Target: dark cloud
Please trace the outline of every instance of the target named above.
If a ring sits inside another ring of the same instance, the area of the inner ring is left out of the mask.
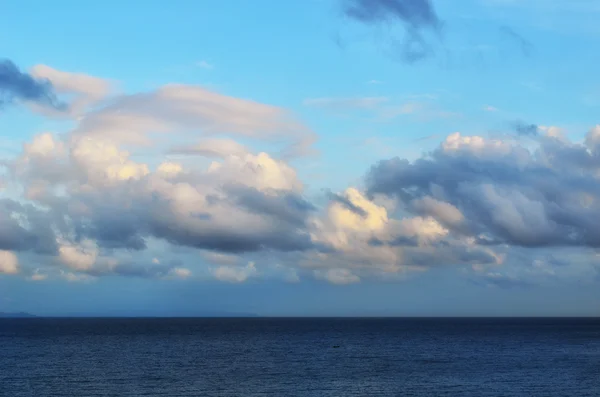
[[[366,24],[373,25],[398,22],[402,24],[406,35],[400,45],[400,54],[403,61],[411,63],[421,60],[432,54],[433,49],[426,36],[426,32],[439,34],[442,24],[430,0],[343,0],[343,14],[353,19]]]
[[[520,121],[516,121],[512,123],[512,125],[514,130],[518,135],[527,136],[535,136],[538,134],[539,128],[536,124],[531,124]]]
[[[27,73],[22,72],[11,60],[0,60],[0,106],[12,103],[15,100],[31,101],[43,105],[52,107],[58,110],[66,110],[67,106],[58,100],[53,89],[52,85],[49,81],[37,79]]]

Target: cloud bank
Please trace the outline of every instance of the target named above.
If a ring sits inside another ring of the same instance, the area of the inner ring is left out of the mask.
[[[201,278],[237,283],[269,276],[296,282],[308,278],[344,285],[370,280],[399,279],[417,275],[437,267],[455,267],[480,284],[504,288],[525,286],[562,277],[586,277],[596,271],[596,250],[600,248],[600,228],[595,220],[600,216],[600,126],[592,127],[582,142],[570,142],[558,128],[537,126],[526,146],[513,136],[504,140],[456,132],[444,138],[438,147],[415,161],[398,158],[382,160],[368,170],[359,185],[335,192],[329,191],[323,205],[308,193],[295,167],[286,160],[237,141],[284,146],[312,140],[313,133],[283,109],[212,92],[200,87],[170,85],[146,94],[113,94],[112,100],[81,108],[83,113],[71,130],[64,133],[42,132],[23,145],[22,153],[4,163],[10,193],[0,200],[0,273],[19,274],[35,282],[58,277],[71,282],[91,282],[100,277],[134,277],[179,280]],[[99,80],[84,79],[74,90],[99,98],[108,95]],[[166,136],[178,145],[164,145]],[[142,154],[150,147],[155,151],[149,156]]]

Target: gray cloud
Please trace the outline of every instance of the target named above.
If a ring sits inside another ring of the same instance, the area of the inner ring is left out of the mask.
[[[10,104],[15,100],[21,100],[34,102],[43,105],[51,107],[58,110],[66,110],[67,106],[58,100],[51,83],[46,80],[37,79],[27,73],[22,72],[11,60],[0,60],[0,106]]]
[[[468,138],[454,137],[426,157],[412,163],[398,158],[382,161],[373,167],[366,178],[370,194],[382,194],[395,197],[408,205],[415,199],[431,197],[454,206],[465,216],[464,229],[469,231],[479,245],[495,245],[504,244],[528,247],[569,246],[600,247],[600,226],[594,220],[600,216],[600,189],[596,175],[600,167],[600,151],[592,143],[593,130],[588,136],[588,146],[568,142],[545,136],[540,138],[540,147],[532,153],[522,147],[496,142],[474,142]]]
[[[54,233],[51,227],[51,217],[30,205],[24,205],[15,201],[3,198],[0,202],[0,250],[31,251],[43,254],[52,254],[56,253],[57,249]]]
[[[538,134],[539,128],[536,124],[531,124],[520,121],[516,121],[511,124],[518,135],[527,136],[535,136]]]
[[[317,209],[313,205],[302,197],[294,193],[284,192],[267,194],[254,188],[250,188],[237,185],[227,187],[228,197],[243,207],[254,213],[275,218],[280,222],[285,222],[296,226],[305,227],[308,215]]]
[[[400,50],[402,60],[408,63],[413,63],[421,60],[432,54],[433,50],[426,37],[425,32],[440,34],[442,24],[430,0],[344,0],[343,5],[343,10],[346,16],[366,24],[374,25],[388,23],[400,22],[404,28],[405,34]]]

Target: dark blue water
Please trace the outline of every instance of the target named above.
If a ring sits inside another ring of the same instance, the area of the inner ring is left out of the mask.
[[[0,396],[267,396],[537,396],[600,396],[600,320],[580,319],[508,320],[404,319],[6,319],[0,321]]]

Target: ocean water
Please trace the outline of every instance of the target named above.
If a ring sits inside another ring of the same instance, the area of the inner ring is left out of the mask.
[[[600,319],[259,319],[0,319],[0,396],[18,397],[23,396],[411,396],[503,396],[559,396],[600,397]]]

